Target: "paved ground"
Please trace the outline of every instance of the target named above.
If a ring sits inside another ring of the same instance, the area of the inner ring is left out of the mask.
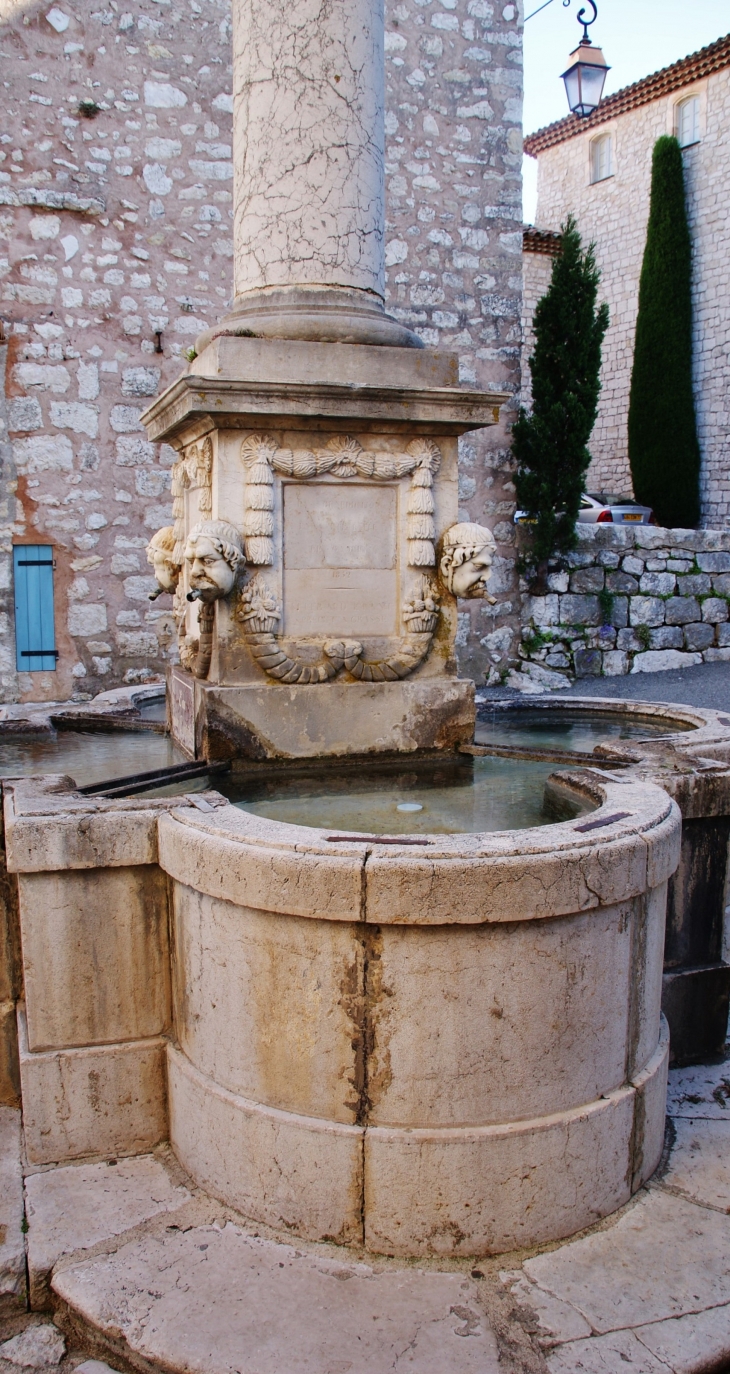
[[[47,1311],[0,1318],[0,1374],[20,1374],[31,1367],[43,1374],[108,1374],[108,1368],[203,1374],[503,1374],[720,1374],[730,1357],[730,1059],[670,1072],[666,1157],[652,1180],[620,1211],[574,1240],[497,1260],[402,1263],[322,1245],[292,1244],[262,1235],[221,1204],[183,1185],[170,1151],[126,1161],[65,1166],[26,1177],[27,1255],[31,1287],[39,1304],[47,1303],[50,1273],[67,1345]],[[6,1110],[6,1179],[20,1177],[17,1120]],[[5,1273],[7,1300],[15,1290],[12,1262]],[[85,1364],[93,1350],[110,1365]]]
[[[639,673],[618,677],[583,678],[565,691],[553,693],[554,699],[569,700],[571,696],[594,696],[617,699],[657,701],[685,704],[730,712],[730,663],[710,663],[691,668],[648,674]],[[480,687],[477,694],[486,700],[524,699],[524,693],[501,687],[489,689]]]

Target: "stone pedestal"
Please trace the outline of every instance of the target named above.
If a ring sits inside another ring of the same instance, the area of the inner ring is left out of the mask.
[[[460,432],[494,423],[503,397],[459,387],[457,359],[423,350],[219,336],[210,343],[184,376],[149,408],[144,419],[151,437],[172,443],[181,454],[173,472],[175,527],[170,534],[182,663],[171,683],[172,733],[189,752],[208,757],[288,757],[454,747],[471,736],[474,721],[473,684],[457,681],[454,649],[457,624],[455,592],[483,593],[492,544],[488,531],[458,524],[457,443]],[[186,545],[192,531],[203,529],[221,552],[225,594],[204,591],[196,604],[198,570]],[[442,558],[442,536],[453,528],[466,530],[461,547]]]

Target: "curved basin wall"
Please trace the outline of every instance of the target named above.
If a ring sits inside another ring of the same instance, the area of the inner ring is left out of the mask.
[[[655,1169],[662,1150],[668,1045],[661,1031],[660,1002],[667,879],[677,865],[680,822],[677,809],[656,786],[603,784],[604,806],[590,818],[525,832],[431,837],[428,844],[329,843],[326,833],[266,821],[226,806],[209,816],[182,810],[159,820],[159,862],[173,880],[173,983],[176,1044],[168,1050],[171,1139],[182,1162],[200,1184],[253,1219],[306,1237],[361,1243],[375,1251],[401,1255],[489,1254],[574,1233],[620,1206]]]

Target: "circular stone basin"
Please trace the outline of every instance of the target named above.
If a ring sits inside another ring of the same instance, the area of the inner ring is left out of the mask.
[[[573,819],[594,808],[588,796],[547,781],[555,769],[555,763],[452,755],[440,762],[420,762],[388,768],[374,764],[307,770],[297,766],[252,778],[233,774],[215,784],[237,807],[261,817],[290,824],[371,834],[406,835],[477,833],[524,829]]]
[[[507,707],[481,707],[478,712],[475,736],[476,743],[506,746],[552,748],[590,753],[597,744],[657,739],[694,730],[698,727],[689,721],[673,716],[669,707],[663,715],[629,714],[618,705],[614,710],[592,708],[572,709],[558,702],[538,708],[509,703]]]

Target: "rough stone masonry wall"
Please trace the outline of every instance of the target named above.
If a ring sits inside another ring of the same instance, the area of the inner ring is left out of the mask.
[[[584,241],[595,241],[602,278],[601,295],[610,303],[611,323],[604,346],[603,386],[597,423],[589,446],[594,460],[589,475],[589,489],[625,492],[632,486],[628,467],[627,416],[640,274],[648,219],[652,150],[657,137],[674,131],[676,103],[694,93],[700,96],[701,139],[684,153],[688,211],[693,242],[694,382],[702,460],[702,524],[721,528],[730,524],[730,263],[727,250],[727,207],[730,196],[730,68],[714,75],[556,145],[539,155],[537,226],[557,231],[569,213],[575,213]],[[590,185],[590,139],[607,133],[613,136],[614,175]],[[540,275],[541,267],[530,254],[526,259],[527,294],[535,294],[530,279]]]
[[[548,577],[548,595],[533,596],[523,589],[521,657],[526,664],[580,677],[659,671],[715,661],[730,661],[730,531],[699,531],[640,526],[634,529],[578,525],[578,549],[557,562]]]
[[[173,450],[148,444],[137,417],[151,397],[181,371],[182,353],[205,323],[213,323],[229,299],[231,246],[230,21],[226,0],[134,0],[87,5],[63,0],[56,6],[5,5],[1,28],[3,129],[0,138],[0,311],[9,323],[5,380],[12,469],[5,475],[16,501],[2,530],[5,560],[10,542],[51,542],[56,552],[57,672],[16,675],[10,640],[3,661],[4,697],[62,698],[77,690],[88,693],[163,667],[173,647],[171,610],[146,600],[152,584],[143,551],[152,531],[170,519],[169,476]],[[87,119],[78,109],[81,100],[94,100],[99,112]],[[162,331],[162,354],[155,353],[155,331]]]
[[[4,479],[12,508],[0,516],[0,598],[9,590],[12,542],[54,544],[58,665],[56,673],[15,674],[12,607],[0,621],[0,699],[55,699],[92,693],[163,669],[176,654],[168,599],[150,605],[145,546],[152,530],[169,520],[170,447],[149,445],[137,418],[152,397],[180,373],[185,348],[224,312],[231,295],[231,139],[230,14],[226,0],[85,0],[36,5],[0,0],[3,126],[0,132],[0,312],[9,335],[4,380],[7,429],[0,430]],[[520,259],[521,37],[517,6],[481,0],[403,0],[388,9],[389,304],[431,343],[458,349],[464,376],[517,393],[520,373]],[[519,617],[514,578],[507,430],[510,408],[498,430],[465,441],[461,454],[463,516],[492,525],[499,541],[499,607],[481,606],[461,623],[462,671],[481,675],[513,645]],[[78,110],[83,99],[99,106],[91,119]],[[161,331],[163,353],[155,352],[155,331]]]

